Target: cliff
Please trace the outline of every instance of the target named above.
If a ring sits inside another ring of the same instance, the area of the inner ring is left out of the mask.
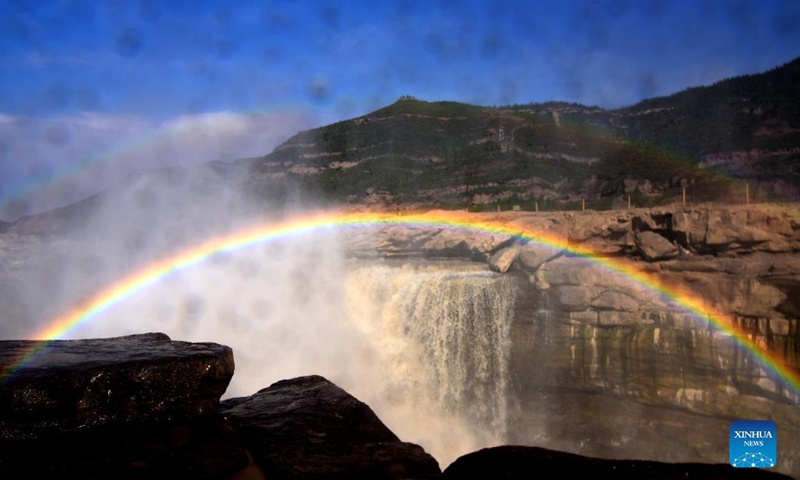
[[[790,445],[800,432],[797,413],[798,395],[732,340],[726,329],[737,328],[753,343],[779,357],[789,370],[800,371],[799,305],[800,293],[800,214],[794,206],[763,205],[731,206],[710,205],[690,208],[674,207],[611,212],[588,212],[470,214],[467,223],[485,220],[500,223],[513,232],[527,232],[525,240],[509,233],[491,236],[481,232],[446,228],[387,227],[374,236],[354,230],[346,239],[353,255],[369,257],[456,258],[478,262],[518,279],[516,311],[511,328],[509,442],[554,447],[575,453],[621,459],[620,454],[650,459],[713,461],[713,452],[727,449],[724,436],[708,433],[724,431],[732,418],[769,418],[781,425],[783,471],[800,474],[800,458]],[[681,294],[676,297],[651,288],[630,272],[639,272]],[[686,297],[694,306],[702,302],[717,324],[687,309]],[[611,269],[575,253],[576,247],[594,250],[601,264],[614,264]]]
[[[437,462],[416,445],[401,442],[367,406],[320,376],[311,376],[278,382],[249,397],[218,402],[221,390],[234,373],[231,351],[225,346],[170,341],[164,334],[150,334],[118,338],[51,342],[0,342],[0,447],[0,471],[4,478],[42,478],[70,476],[84,478],[356,479],[489,478],[529,478],[533,470],[545,478],[595,478],[602,473],[615,478],[742,478],[787,478],[765,470],[735,469],[727,465],[674,464],[636,461],[614,462],[526,447],[489,449],[460,458],[441,475]]]

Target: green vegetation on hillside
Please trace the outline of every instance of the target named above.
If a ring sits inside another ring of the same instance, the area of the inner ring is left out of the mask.
[[[629,193],[641,205],[675,200],[687,187],[695,200],[741,196],[736,178],[750,182],[766,196],[771,192],[791,193],[800,186],[800,59],[766,73],[729,79],[710,86],[690,89],[671,96],[646,100],[636,105],[612,111],[561,102],[493,107],[482,107],[454,102],[426,102],[407,97],[362,117],[299,133],[268,155],[240,163],[249,167],[254,178],[284,178],[287,183],[310,187],[329,200],[358,202],[373,194],[393,203],[422,203],[441,207],[510,208],[514,205],[571,208],[583,197],[594,208],[608,207],[625,200]]]

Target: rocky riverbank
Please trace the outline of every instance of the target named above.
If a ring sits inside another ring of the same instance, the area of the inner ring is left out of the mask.
[[[369,407],[322,377],[311,376],[278,382],[248,397],[218,401],[235,370],[231,349],[217,344],[173,341],[160,333],[106,339],[42,342],[0,341],[0,475],[4,478],[46,478],[70,476],[83,478],[302,479],[401,479],[529,478],[534,473],[543,478],[596,478],[603,473],[615,478],[788,478],[768,471],[735,469],[727,465],[673,464],[655,462],[599,460],[529,447],[500,447],[466,455],[441,473],[437,462],[419,446],[402,442],[381,421]]]
[[[518,278],[516,313],[511,327],[509,440],[519,444],[557,446],[567,451],[608,458],[634,458],[710,461],[727,448],[724,432],[732,418],[767,418],[780,425],[782,470],[800,475],[800,457],[792,439],[800,435],[797,394],[734,342],[724,330],[736,327],[755,344],[781,358],[790,369],[800,369],[800,216],[796,207],[768,205],[734,206],[709,205],[705,207],[648,209],[612,212],[582,212],[471,214],[466,222],[491,221],[535,240],[520,239],[511,234],[490,235],[459,228],[386,227],[376,235],[354,230],[346,240],[352,255],[377,258],[454,258],[482,262],[493,270]],[[615,265],[617,272],[574,253],[580,248],[591,249],[603,263]],[[701,305],[717,325],[687,309],[687,305]],[[680,295],[666,295],[651,286],[665,285]],[[648,282],[631,279],[631,271]]]

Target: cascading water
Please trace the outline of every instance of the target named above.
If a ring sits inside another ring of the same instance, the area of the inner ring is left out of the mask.
[[[475,448],[504,443],[506,434],[511,323],[513,319],[516,290],[513,278],[486,271],[485,266],[451,262],[439,262],[422,266],[409,265],[392,266],[388,264],[357,264],[351,272],[347,286],[348,311],[352,321],[377,343],[386,366],[387,394],[393,405],[392,411],[378,412],[401,437],[421,443],[445,465],[457,456]],[[393,412],[404,418],[393,418]]]

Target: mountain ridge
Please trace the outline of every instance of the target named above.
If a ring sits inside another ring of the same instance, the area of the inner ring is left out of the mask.
[[[484,207],[491,204],[508,208],[513,204],[551,203],[563,208],[584,198],[600,209],[623,201],[629,193],[641,207],[675,199],[683,187],[695,185],[694,197],[703,200],[728,200],[734,179],[753,183],[763,196],[796,196],[800,175],[800,58],[766,72],[725,79],[708,86],[695,87],[667,96],[643,100],[631,106],[610,110],[568,102],[550,102],[488,107],[449,101],[426,102],[406,95],[390,105],[361,116],[297,133],[267,155],[232,163],[246,171],[246,185],[255,191],[268,189],[270,184],[293,181],[334,202],[379,205],[426,205],[440,207]]]
[[[423,101],[407,95],[391,104],[361,116],[298,132],[266,155],[225,162],[210,162],[194,168],[211,172],[210,181],[223,182],[272,205],[306,204],[344,207],[397,208],[467,208],[476,212],[485,209],[568,210],[581,208],[604,209],[624,207],[630,198],[631,206],[649,207],[681,200],[684,188],[689,202],[715,201],[740,203],[745,200],[743,183],[749,183],[751,201],[800,200],[800,57],[765,72],[724,79],[710,85],[694,87],[666,96],[646,99],[627,107],[608,109],[564,101],[498,106],[481,106],[452,101]],[[58,209],[18,219],[14,223],[67,226],[97,206],[98,199],[85,199]],[[162,187],[169,168],[131,173],[104,194],[123,188],[135,177],[151,178]]]

